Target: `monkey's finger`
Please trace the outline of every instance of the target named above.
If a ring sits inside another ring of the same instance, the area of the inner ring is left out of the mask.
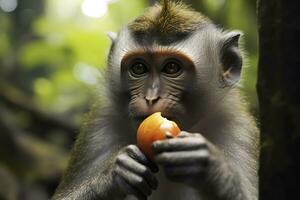
[[[138,190],[133,187],[126,181],[121,177],[117,176],[116,179],[117,183],[121,186],[121,188],[125,194],[131,195],[135,196],[138,200],[147,200],[147,197],[140,192]]]
[[[117,174],[125,180],[128,184],[136,189],[140,192],[145,196],[147,196],[151,195],[152,191],[152,190],[150,187],[143,178],[137,175],[130,171],[120,167],[116,167],[115,171],[116,173]]]
[[[129,155],[131,157],[141,163],[147,166],[151,169],[152,172],[158,172],[158,168],[156,164],[148,159],[141,151],[136,145],[129,145],[128,147],[127,145],[126,151]]]
[[[152,146],[154,153],[157,153],[169,151],[177,151],[190,150],[194,150],[206,147],[206,144],[205,139],[201,138],[186,137],[184,138],[176,138],[165,140],[157,141],[152,144]]]
[[[190,151],[186,151],[170,152],[166,152],[160,153],[155,155],[154,159],[158,164],[166,166],[167,165],[171,165],[175,166],[178,165],[195,164],[204,165],[204,166],[208,164],[208,162],[210,154],[208,151],[203,149],[204,150]]]
[[[178,138],[191,137],[203,137],[201,134],[197,133],[190,133],[185,131],[181,131],[177,136]]]
[[[156,189],[158,185],[158,182],[156,178],[153,174],[147,167],[136,161],[132,158],[128,156],[125,154],[122,155],[120,155],[115,162],[122,166],[134,173],[139,175],[144,178],[145,178],[146,181],[152,189]]]
[[[182,138],[184,137],[188,137],[191,136],[191,133],[185,131],[182,131],[176,136]]]

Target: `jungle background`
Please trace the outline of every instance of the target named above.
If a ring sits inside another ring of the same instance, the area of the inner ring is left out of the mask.
[[[117,31],[124,25],[142,13],[145,8],[155,2],[147,0],[0,0],[0,200],[45,200],[51,197],[66,166],[72,145],[80,129],[80,125],[92,102],[97,92],[97,81],[101,77],[99,71],[105,69],[110,42],[106,35],[107,31]],[[257,116],[258,110],[255,86],[257,73],[257,33],[256,2],[252,0],[185,0],[197,10],[207,15],[219,26],[231,30],[237,29],[244,32],[243,41],[247,59],[243,74],[241,87],[252,113]]]

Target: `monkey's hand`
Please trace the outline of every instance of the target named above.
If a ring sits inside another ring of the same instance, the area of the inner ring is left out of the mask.
[[[166,177],[172,181],[185,183],[189,185],[198,187],[204,180],[207,173],[212,156],[211,152],[210,145],[202,135],[198,134],[193,134],[183,131],[175,138],[168,139],[164,140],[153,142],[153,150],[155,154],[154,158],[157,164],[163,166],[165,173]]]
[[[138,200],[147,199],[147,196],[151,195],[152,191],[157,188],[158,182],[156,178],[153,173],[158,171],[157,166],[153,162],[149,161],[136,145],[129,145],[122,149],[116,158],[114,168],[112,172],[113,178],[114,184],[115,182],[117,188],[125,195],[131,195],[135,196]]]
[[[243,187],[241,183],[241,177],[237,168],[233,168],[231,163],[227,157],[214,145],[207,140],[200,134],[193,134],[182,131],[176,138],[166,139],[168,140],[157,141],[153,143],[154,159],[158,165],[163,166],[167,178],[172,181],[184,183],[194,188],[204,196],[209,199],[228,200],[235,200],[258,199],[250,196],[247,192],[248,189]]]

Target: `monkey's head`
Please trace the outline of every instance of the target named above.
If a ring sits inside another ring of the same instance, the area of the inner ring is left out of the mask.
[[[239,79],[242,65],[242,58],[238,47],[240,32],[224,32],[219,29],[206,17],[181,3],[176,3],[165,0],[161,3],[149,8],[146,12],[120,31],[117,35],[111,34],[110,36],[113,42],[110,53],[108,71],[111,94],[121,107],[125,108],[132,120],[138,122],[154,112],[161,111],[162,115],[177,122],[183,128],[188,129],[195,121],[205,115],[205,108],[212,105],[216,98],[220,99]]]

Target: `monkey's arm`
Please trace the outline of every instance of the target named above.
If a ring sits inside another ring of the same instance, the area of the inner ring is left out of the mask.
[[[110,170],[111,171],[110,167],[114,160],[116,155],[120,148],[115,147],[111,147],[110,152],[108,152],[109,156],[99,155],[99,160],[91,156],[85,157],[81,153],[84,149],[79,148],[80,138],[76,144],[71,156],[71,160],[62,180],[53,197],[51,198],[54,200],[63,200],[61,199],[70,200],[75,200],[79,199],[86,200],[91,200],[99,198],[104,199],[112,199],[116,198],[121,195],[117,190],[114,191],[113,185],[113,181]],[[105,156],[106,158],[102,157]]]
[[[187,184],[198,190],[201,195],[207,197],[203,199],[224,200],[253,200],[257,199],[257,191],[256,187],[257,181],[256,174],[249,169],[240,167],[248,163],[252,164],[252,158],[242,152],[241,153],[242,156],[236,156],[241,159],[236,162],[233,161],[234,157],[227,156],[214,145],[208,141],[200,134],[193,134],[185,132],[181,132],[178,138],[155,142],[153,148],[156,154],[155,158],[156,162],[164,167],[165,173],[170,180]],[[244,151],[241,148],[240,151]]]
[[[234,152],[241,155],[233,155],[239,157],[239,160],[235,160],[233,157],[226,155],[218,148],[212,144],[208,142],[208,147],[210,150],[210,160],[206,177],[205,182],[201,188],[200,186],[200,191],[205,195],[209,197],[208,199],[225,200],[257,200],[257,175],[254,169],[251,169],[252,162],[252,158],[244,152],[242,148],[236,152]],[[243,166],[248,162],[250,166],[244,168]]]
[[[68,168],[64,177],[55,194],[52,199],[55,200],[94,200],[98,199],[105,200],[124,199],[127,195],[131,195],[135,196],[139,199],[146,199],[147,196],[151,194],[152,190],[156,188],[158,184],[153,172],[158,170],[156,166],[145,157],[135,145],[128,145],[128,141],[123,138],[114,137],[114,133],[110,132],[115,128],[101,129],[93,133],[81,133],[76,142]]]

